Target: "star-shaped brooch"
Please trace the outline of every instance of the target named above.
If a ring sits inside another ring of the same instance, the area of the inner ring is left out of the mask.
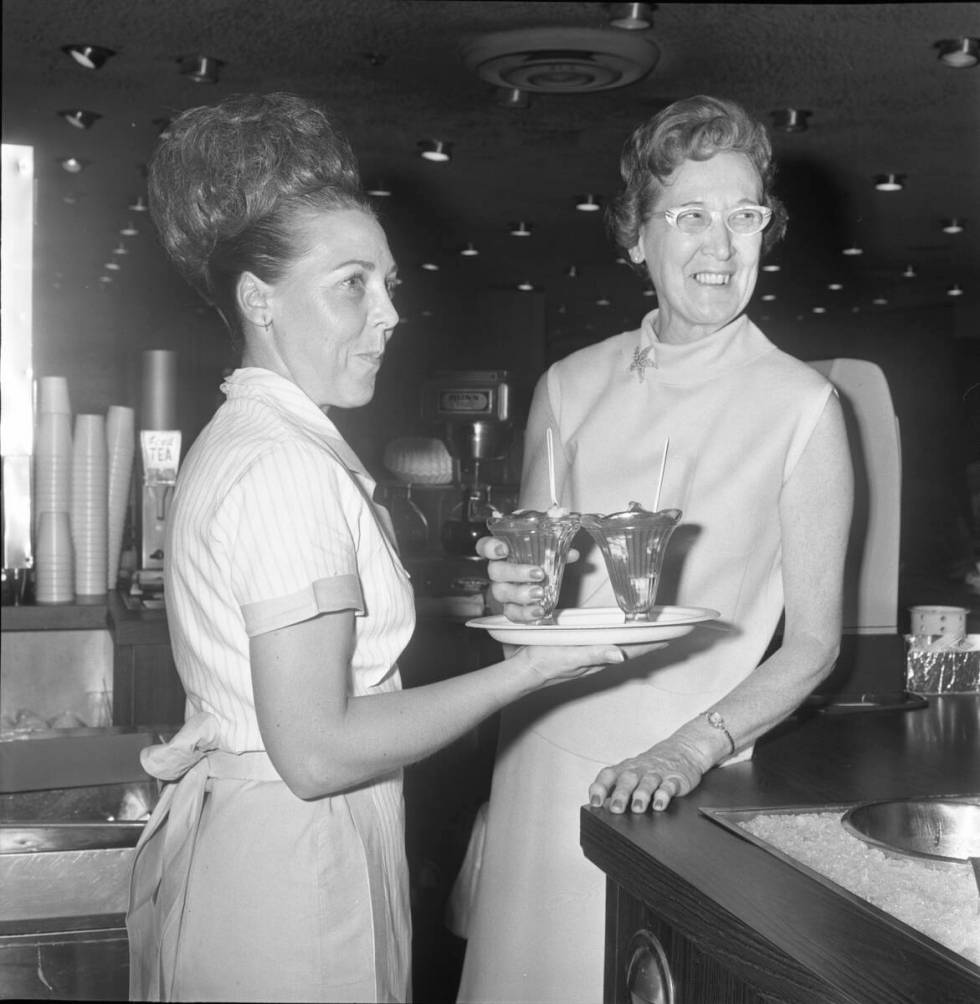
[[[638,347],[634,350],[633,358],[629,368],[630,372],[636,372],[639,382],[644,382],[644,369],[648,367],[656,368],[656,363],[648,357],[652,347],[648,345],[642,348]]]

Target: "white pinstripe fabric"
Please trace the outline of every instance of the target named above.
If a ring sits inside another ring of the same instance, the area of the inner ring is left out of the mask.
[[[170,516],[165,565],[165,583],[171,639],[176,665],[188,696],[188,713],[207,710],[221,721],[220,747],[232,753],[264,749],[255,716],[248,651],[249,637],[332,610],[353,609],[358,613],[350,692],[363,695],[390,675],[397,681],[395,662],[414,629],[414,606],[409,579],[379,521],[388,515],[370,502],[375,484],[332,423],[295,384],[268,371],[254,368],[236,370],[222,387],[228,398],[192,447],[181,470]]]

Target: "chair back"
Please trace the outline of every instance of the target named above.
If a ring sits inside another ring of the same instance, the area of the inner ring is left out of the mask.
[[[897,630],[901,497],[901,448],[898,422],[887,381],[880,367],[871,362],[857,359],[838,358],[810,362],[811,366],[823,374],[837,389],[844,411],[855,475],[855,503],[845,568],[844,611],[844,633],[873,634],[894,634]]]

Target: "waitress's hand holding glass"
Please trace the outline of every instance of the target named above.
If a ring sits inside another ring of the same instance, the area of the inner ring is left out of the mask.
[[[519,510],[513,514],[491,517],[487,522],[493,538],[482,538],[477,545],[478,554],[489,559],[488,572],[495,598],[503,605],[505,616],[514,621],[533,624],[553,624],[565,566],[579,556],[570,546],[579,528],[586,529],[601,551],[618,606],[628,621],[650,620],[653,612],[664,555],[671,536],[683,513],[673,508],[652,512],[633,501],[625,511],[607,515],[569,513],[565,510]]]

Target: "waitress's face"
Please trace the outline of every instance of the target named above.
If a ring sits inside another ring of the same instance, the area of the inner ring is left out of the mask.
[[[310,214],[303,219],[300,240],[310,250],[290,266],[283,278],[269,287],[268,301],[271,311],[272,348],[278,358],[276,369],[296,383],[319,407],[356,407],[368,403],[374,395],[375,380],[398,316],[391,300],[396,268],[383,229],[373,217],[357,208]]]
[[[658,336],[664,341],[687,342],[709,335],[739,315],[746,307],[755,287],[763,235],[739,236],[731,233],[719,215],[705,232],[688,236],[665,221],[662,211],[673,208],[695,206],[724,213],[741,205],[761,203],[763,183],[751,161],[741,153],[721,152],[704,161],[685,160],[663,187],[654,207],[655,214],[642,226],[633,256],[645,261],[659,300]]]

